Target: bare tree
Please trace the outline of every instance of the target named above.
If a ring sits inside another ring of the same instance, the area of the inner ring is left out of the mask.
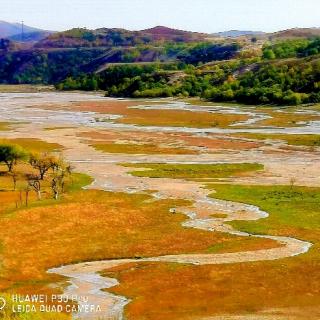
[[[59,196],[59,181],[58,177],[53,177],[51,183],[51,188],[53,192],[53,196],[55,200],[58,200]]]
[[[53,167],[57,161],[57,160],[54,156],[50,155],[47,153],[44,153],[40,154],[31,154],[29,161],[29,162],[33,168],[37,169],[39,172],[40,179],[43,180],[45,175],[49,170],[49,169]]]
[[[27,177],[28,186],[36,191],[38,199],[39,200],[41,200],[41,188],[40,177],[36,175],[30,174],[28,174]]]
[[[53,192],[53,195],[54,199],[58,200],[60,195],[64,193],[65,189],[65,183],[66,177],[70,176],[72,172],[72,167],[68,164],[61,158],[55,162],[52,167],[53,171],[53,174],[51,182],[51,188]]]

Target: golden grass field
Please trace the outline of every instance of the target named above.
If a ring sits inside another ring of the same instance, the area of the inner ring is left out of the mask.
[[[8,131],[9,129],[9,123],[5,122],[0,122],[0,131]]]
[[[62,146],[57,143],[50,143],[37,139],[24,138],[20,138],[8,139],[0,138],[0,143],[2,143],[7,144],[5,143],[11,144],[18,145],[27,150],[30,152],[50,152],[57,151],[61,150]]]
[[[74,104],[73,109],[84,111],[90,111],[107,114],[116,114],[124,116],[116,121],[120,123],[141,125],[142,126],[170,126],[177,127],[179,126],[201,128],[209,128],[214,127],[225,128],[234,123],[247,120],[249,116],[241,114],[231,114],[215,113],[195,112],[179,110],[167,110],[145,109],[133,108],[140,105],[144,102],[134,101],[108,101],[106,102],[87,102],[78,104]]]
[[[2,211],[1,228],[2,257],[3,261],[0,283],[2,290],[43,291],[48,290],[47,285],[57,277],[46,274],[46,270],[51,267],[84,261],[118,258],[155,256],[165,254],[201,252],[209,252],[212,247],[219,244],[226,243],[232,252],[243,249],[252,250],[264,247],[275,247],[274,241],[261,239],[248,239],[243,243],[242,238],[218,233],[210,233],[198,230],[182,228],[181,222],[185,220],[185,216],[179,214],[173,215],[168,212],[171,207],[183,203],[170,200],[165,200],[148,203],[143,202],[149,197],[145,195],[133,195],[110,193],[99,191],[79,191],[66,195],[58,204],[49,199],[41,205],[34,200],[30,207],[17,210]],[[222,245],[219,251],[223,253],[224,249]],[[9,197],[11,193],[5,193],[5,197]]]
[[[244,176],[252,172],[260,171],[264,169],[263,165],[255,163],[226,164],[178,164],[144,163],[137,164],[122,164],[123,166],[131,168],[136,168],[140,170],[134,170],[130,172],[132,175],[140,177],[160,178],[183,179],[206,179],[225,178],[233,176]]]
[[[251,314],[260,315],[278,316],[287,319],[319,319],[319,285],[320,278],[319,269],[320,265],[319,252],[319,218],[318,209],[320,198],[319,188],[296,187],[292,192],[291,187],[280,187],[215,185],[211,187],[216,191],[214,197],[236,201],[242,201],[260,206],[271,214],[269,218],[253,222],[232,222],[235,227],[251,232],[295,236],[301,239],[311,241],[314,245],[309,253],[296,257],[273,261],[220,265],[194,266],[175,264],[144,263],[117,267],[110,271],[106,271],[107,275],[120,279],[120,285],[111,289],[114,293],[124,295],[132,299],[126,310],[126,315],[131,319],[198,319],[202,317],[217,315],[247,315],[249,320]]]
[[[318,121],[320,120],[320,116],[319,115],[309,114],[299,114],[292,112],[277,112],[273,110],[265,110],[271,117],[271,118],[260,121],[255,124],[259,126],[264,126],[269,127],[267,126],[282,127],[297,127],[302,126],[306,123],[312,121]]]
[[[122,143],[107,143],[103,142],[96,142],[91,145],[97,150],[109,153],[135,154],[177,154],[175,155],[182,154],[196,154],[198,153],[194,150],[183,148],[163,147],[152,144],[144,144]]]
[[[284,134],[270,134],[248,133],[244,133],[242,134],[237,134],[236,136],[242,137],[255,140],[278,140],[285,141],[287,144],[297,146],[301,146],[316,147],[320,146],[320,135],[314,134],[296,134],[292,135]]]

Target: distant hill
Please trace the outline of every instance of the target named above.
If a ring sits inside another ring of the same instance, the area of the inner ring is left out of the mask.
[[[26,42],[37,42],[46,38],[51,34],[52,34],[52,32],[46,31],[36,31],[34,32],[24,33],[23,38],[21,38],[21,34],[14,35],[7,38],[13,41]]]
[[[164,26],[157,26],[152,28],[139,31],[139,33],[144,34],[151,35],[152,39],[155,41],[161,40],[181,42],[187,42],[191,41],[202,40],[209,35],[206,34],[193,32],[180,30],[166,27]]]
[[[266,33],[259,31],[249,31],[233,30],[229,30],[231,31],[226,31],[213,34],[213,36],[216,36],[224,38],[235,38],[245,36],[252,36],[259,35],[263,35]]]
[[[292,28],[294,29],[290,29],[277,32],[270,34],[269,33],[269,37],[274,39],[278,38],[282,39],[291,38],[305,38],[316,37],[320,37],[320,28]]]
[[[8,38],[17,35],[21,35],[21,23],[11,23],[3,21],[0,21],[0,37],[3,38]],[[43,30],[40,30],[40,29],[24,25],[24,32],[27,33],[38,32]]]
[[[161,26],[158,26],[153,28],[139,31],[133,31],[117,28],[101,28],[94,30],[83,28],[76,28],[62,32],[55,33],[38,42],[36,46],[39,48],[60,48],[83,47],[99,47],[122,46],[126,47],[153,43],[157,41],[170,41],[180,43],[202,41],[209,36],[208,35],[199,33],[173,29]]]
[[[41,40],[47,37],[54,32],[50,31],[43,30],[25,25],[24,26],[24,31],[23,40],[21,36],[22,30],[22,28],[21,23],[11,23],[3,21],[0,21],[0,38],[5,38],[9,39],[13,41],[32,42],[40,41]]]

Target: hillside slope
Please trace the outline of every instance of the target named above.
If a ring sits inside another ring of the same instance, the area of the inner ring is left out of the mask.
[[[270,34],[269,35],[271,39],[282,39],[299,38],[303,38],[320,37],[320,28],[294,28],[292,29],[284,30]]]
[[[146,44],[150,44],[161,41],[166,42],[170,41],[178,43],[183,43],[204,41],[209,36],[204,34],[179,30],[159,26],[154,28],[138,31],[132,31],[116,28],[101,28],[94,30],[83,28],[76,28],[62,32],[55,33],[42,40],[37,43],[36,47],[41,48],[59,48],[82,47],[99,47],[122,46],[134,46]]]
[[[213,43],[205,41],[207,35],[161,27],[157,27],[141,31],[130,31],[122,29],[110,29],[102,28],[94,30],[79,28],[52,34],[37,42],[30,48],[19,49],[5,42],[0,49],[0,83],[37,83],[54,84],[63,80],[68,77],[77,77],[83,73],[87,74],[100,72],[108,68],[110,64],[137,63],[166,63],[170,62],[189,64],[205,63],[214,60],[221,60],[228,59],[234,56],[240,48],[239,44],[232,42],[225,42]]]

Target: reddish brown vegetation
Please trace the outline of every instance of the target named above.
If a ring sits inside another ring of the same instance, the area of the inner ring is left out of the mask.
[[[121,266],[106,274],[117,277],[120,281],[120,285],[112,289],[113,292],[130,297],[133,301],[127,306],[126,313],[129,319],[148,319],[153,320],[176,319],[197,319],[207,316],[230,314],[258,314],[266,310],[271,314],[284,314],[283,319],[319,319],[320,313],[318,307],[319,290],[318,285],[320,279],[317,267],[312,261],[307,261],[302,258],[293,258],[279,261],[225,265],[192,266],[172,264],[141,264]],[[283,310],[276,311],[279,307]]]
[[[180,110],[143,109],[127,108],[143,104],[143,102],[127,101],[119,101],[111,100],[106,102],[87,102],[78,104],[74,104],[73,108],[77,110],[86,111],[92,111],[101,113],[122,115],[124,117],[116,121],[121,123],[134,124],[145,126],[151,125],[154,126],[180,126],[201,128],[220,127],[224,128],[237,122],[248,120],[248,116],[241,114],[229,114],[215,113],[195,112]]]

